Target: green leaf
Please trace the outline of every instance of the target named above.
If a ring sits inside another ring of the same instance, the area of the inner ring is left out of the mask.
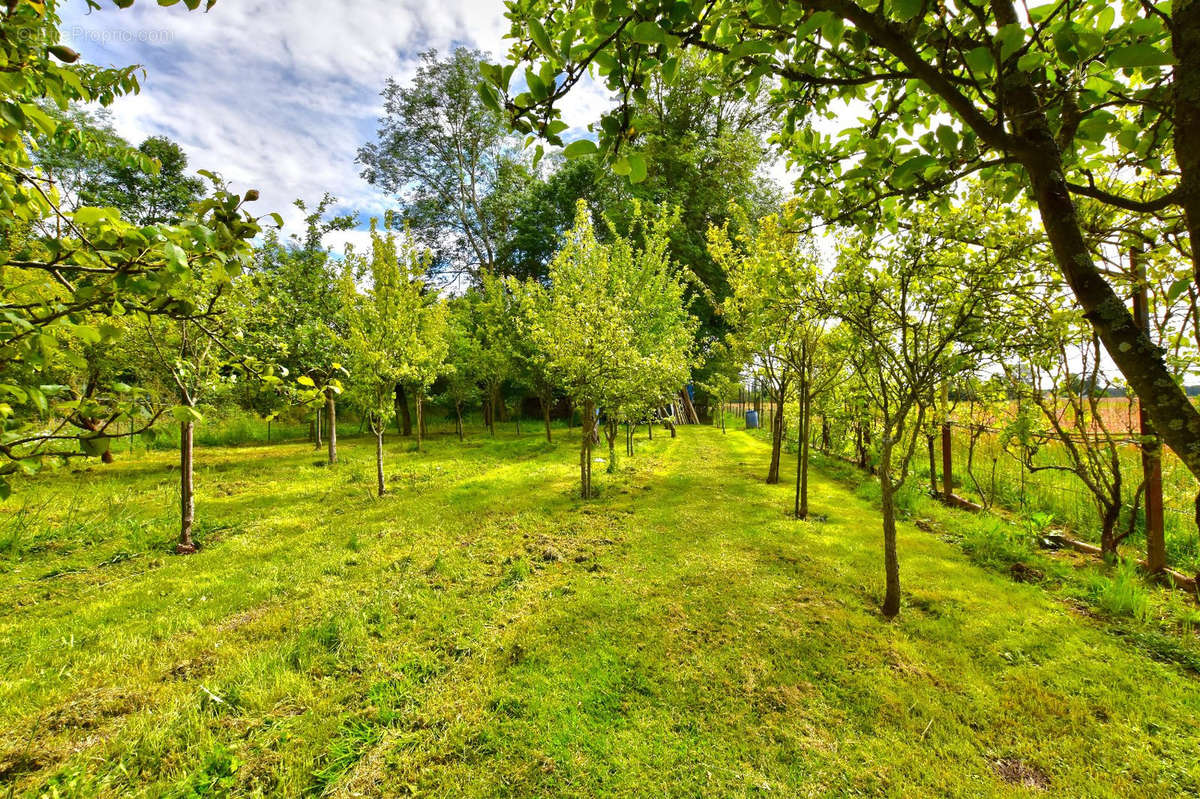
[[[1000,51],[999,56],[1001,61],[1005,61],[1022,47],[1025,39],[1024,28],[1019,24],[1014,23],[1002,26],[997,33],[995,39],[1000,44]]]
[[[986,75],[993,72],[995,65],[992,53],[987,47],[978,47],[968,51],[964,55],[964,60],[973,73],[977,75]]]
[[[958,135],[956,131],[948,125],[943,124],[939,126],[936,132],[937,141],[948,151],[953,151],[957,150],[958,142]]]
[[[175,419],[181,423],[201,421],[202,416],[194,407],[183,405],[172,407],[171,412]]]
[[[537,18],[530,16],[528,22],[530,36],[535,45],[547,55],[554,55],[554,50],[549,37],[544,27]]]
[[[1146,67],[1169,66],[1175,63],[1173,55],[1169,52],[1147,43],[1140,43],[1116,48],[1107,55],[1106,61],[1109,66],[1115,68],[1137,68]]]
[[[186,269],[187,265],[187,259],[186,254],[181,247],[171,241],[164,246],[163,250],[167,265],[177,269]]]
[[[901,21],[908,21],[914,18],[921,11],[924,0],[893,0],[892,6],[895,18]]]
[[[82,436],[79,438],[81,450],[84,454],[93,457],[97,457],[102,455],[110,449],[111,437],[105,435],[99,434],[91,436]]]
[[[646,179],[647,175],[647,167],[643,156],[639,153],[631,153],[627,156],[630,169],[629,176],[630,182],[635,184],[640,183]]]
[[[589,139],[584,138],[573,141],[566,146],[563,151],[564,158],[572,159],[596,153],[598,149],[596,143]]]
[[[634,42],[645,44],[662,44],[665,40],[665,35],[661,28],[655,23],[650,21],[643,21],[634,27],[631,36]]]

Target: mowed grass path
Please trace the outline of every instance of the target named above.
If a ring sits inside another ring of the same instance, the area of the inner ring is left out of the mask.
[[[613,475],[595,474],[601,497],[585,503],[574,498],[577,437],[560,430],[552,447],[536,436],[431,440],[422,454],[400,441],[388,442],[390,497],[372,499],[372,442],[342,441],[342,464],[325,468],[308,444],[200,451],[197,479],[203,550],[191,558],[168,555],[176,498],[168,453],[75,475],[64,486],[41,482],[4,505],[0,578],[0,795],[675,796],[1180,796],[1200,786],[1200,681],[1176,667],[1150,660],[1094,621],[1032,587],[971,565],[955,547],[905,524],[899,537],[906,607],[890,624],[876,613],[882,585],[878,513],[841,484],[814,474],[811,503],[824,522],[789,520],[790,486],[764,486],[767,447],[744,433],[682,427],[676,440],[657,434]]]

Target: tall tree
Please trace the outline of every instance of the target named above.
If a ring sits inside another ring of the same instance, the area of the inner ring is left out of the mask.
[[[336,399],[341,389],[340,381],[344,374],[342,363],[346,356],[343,340],[342,295],[337,286],[338,274],[324,239],[331,232],[352,229],[356,223],[354,215],[332,215],[336,199],[327,194],[311,208],[301,199],[294,203],[305,215],[304,234],[284,240],[274,231],[269,231],[256,251],[252,271],[254,295],[247,299],[246,345],[263,358],[279,364],[318,396],[315,411],[322,407],[327,423],[327,459],[331,464],[337,461]]]
[[[420,54],[420,64],[409,86],[389,78],[382,93],[385,112],[380,119],[376,141],[361,146],[357,157],[367,181],[395,194],[402,204],[404,218],[417,240],[434,252],[434,266],[448,278],[477,277],[495,271],[497,244],[496,202],[488,203],[489,196],[499,187],[510,186],[515,176],[509,171],[513,148],[501,113],[482,102],[476,90],[482,53],[460,47],[443,59],[433,50]]]
[[[405,381],[425,389],[432,381],[445,357],[444,307],[437,297],[425,292],[430,257],[407,235],[399,239],[390,231],[380,233],[372,220],[370,255],[360,254],[352,248],[347,249],[340,281],[346,324],[345,342],[348,350],[352,391],[368,416],[368,421],[376,439],[376,476],[379,497],[387,493],[383,462],[383,436],[394,409],[393,392],[397,382]],[[366,290],[359,288],[359,280],[366,280]]]

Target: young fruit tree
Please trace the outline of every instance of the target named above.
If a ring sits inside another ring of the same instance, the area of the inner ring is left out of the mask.
[[[514,369],[520,383],[531,389],[538,399],[543,419],[546,442],[552,442],[551,411],[555,397],[555,384],[546,353],[537,346],[532,331],[538,320],[544,314],[548,296],[546,288],[536,280],[519,281],[510,277],[508,284],[513,298],[514,318],[514,330],[511,339]]]
[[[551,263],[549,298],[530,331],[537,346],[545,353],[549,372],[582,414],[580,457],[581,497],[593,497],[591,477],[592,452],[599,408],[618,410],[623,398],[641,396],[659,400],[686,382],[691,363],[692,320],[683,305],[683,283],[671,267],[665,248],[674,216],[663,213],[653,220],[636,220],[644,243],[640,246],[614,232],[611,243],[603,244],[597,239],[585,201],[578,202],[575,223]]]
[[[848,363],[879,421],[878,460],[883,526],[886,591],[881,612],[890,619],[900,612],[900,584],[896,534],[896,493],[905,483],[933,390],[943,382],[976,367],[992,345],[1000,297],[1014,290],[1015,280],[1006,275],[1003,256],[956,241],[958,231],[931,228],[930,217],[919,217],[896,234],[858,232],[843,243],[822,304],[825,310],[842,321],[852,339],[847,348]]]
[[[724,303],[723,312],[732,328],[731,346],[754,365],[774,406],[771,421],[772,450],[767,483],[779,482],[786,404],[794,389],[805,342],[814,338],[823,321],[815,316],[817,304],[812,302],[819,269],[817,254],[811,243],[800,236],[777,215],[767,215],[752,226],[739,214],[738,234],[730,235],[727,225],[709,230],[709,251],[715,262],[725,270],[731,294]]]
[[[442,401],[453,409],[456,421],[456,432],[461,442],[464,438],[463,411],[465,406],[475,402],[480,396],[477,371],[479,360],[479,343],[473,333],[471,317],[473,305],[466,298],[457,298],[449,302],[446,330],[447,350],[445,365],[445,386],[442,396]]]
[[[376,471],[378,496],[387,494],[383,460],[383,435],[395,410],[393,389],[399,381],[414,381],[424,390],[432,381],[445,356],[445,308],[435,295],[425,294],[425,279],[429,263],[428,253],[417,251],[415,242],[406,235],[399,242],[392,231],[379,232],[373,220],[371,228],[371,250],[369,256],[347,248],[340,282],[346,326],[345,344],[349,354],[349,373],[354,395],[367,415],[370,428],[376,439]]]
[[[496,421],[503,421],[505,416],[503,386],[513,376],[514,366],[513,340],[515,335],[514,302],[506,284],[502,279],[486,274],[481,279],[480,286],[469,293],[473,301],[472,319],[477,343],[476,347],[477,359],[474,370],[484,391],[484,420],[494,437]]]
[[[1095,504],[1100,525],[1102,555],[1115,559],[1119,545],[1135,531],[1138,506],[1145,484],[1137,484],[1124,530],[1118,528],[1125,505],[1128,470],[1120,456],[1134,434],[1130,432],[1135,414],[1132,397],[1120,398],[1104,368],[1103,350],[1094,332],[1058,291],[1048,290],[1018,305],[1010,317],[1008,348],[1014,357],[1005,360],[1004,368],[1011,394],[1017,397],[1021,412],[1006,431],[1006,450],[1019,459],[1030,473],[1059,472],[1075,475]]]
[[[194,436],[196,423],[203,418],[198,406],[207,395],[242,378],[256,380],[274,389],[283,386],[273,366],[264,365],[239,350],[241,342],[240,314],[221,311],[221,304],[231,289],[227,282],[211,274],[193,284],[195,308],[193,315],[179,314],[173,318],[145,313],[137,314],[136,348],[138,361],[148,366],[147,376],[158,383],[160,394],[176,398],[171,412],[180,425],[180,534],[176,549],[177,554],[190,554],[198,551],[193,536],[195,513],[194,468]]]

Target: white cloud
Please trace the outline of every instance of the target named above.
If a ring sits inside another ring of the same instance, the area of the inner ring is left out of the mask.
[[[497,0],[220,0],[209,13],[187,11],[182,3],[168,9],[142,2],[125,11],[110,7],[88,14],[82,2],[68,3],[63,14],[63,38],[92,63],[120,66],[137,63],[147,70],[141,94],[119,100],[111,110],[116,130],[135,143],[152,134],[169,135],[185,148],[192,168],[220,172],[236,189],[259,188],[261,212],[278,211],[294,226],[302,215],[291,204],[298,197],[314,203],[326,191],[340,198],[339,210],[358,212],[363,221],[389,207],[389,199],[362,180],[354,160],[358,147],[373,137],[381,105],[378,94],[389,76],[404,81],[414,73],[419,52],[434,48],[444,52],[461,45],[481,49],[500,59],[506,50],[503,4]],[[599,87],[581,87],[567,109],[567,122],[579,128],[596,117],[607,102]],[[358,231],[337,241],[363,239]]]

